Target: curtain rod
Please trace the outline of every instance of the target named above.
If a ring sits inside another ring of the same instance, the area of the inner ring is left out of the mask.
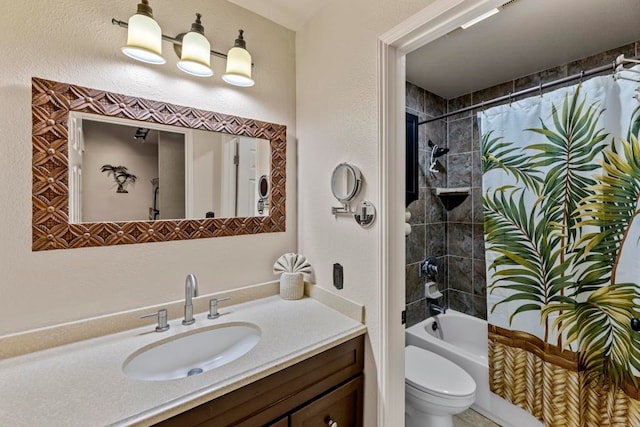
[[[455,111],[444,114],[440,116],[417,123],[420,125],[443,119],[459,114],[479,108],[483,108],[506,101],[510,101],[517,97],[535,92],[542,92],[542,90],[575,80],[582,79],[589,76],[600,73],[604,71],[610,70],[615,72],[618,64],[615,60],[612,64],[605,65],[562,78],[530,88],[522,90],[492,99],[488,101],[484,101]],[[633,58],[626,58],[627,61]]]

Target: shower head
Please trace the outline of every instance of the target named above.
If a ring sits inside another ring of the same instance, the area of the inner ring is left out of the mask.
[[[150,130],[151,129],[147,128],[138,127],[135,132],[134,137],[135,140],[142,139],[145,143],[146,141],[146,139]]]
[[[434,159],[442,156],[448,153],[450,149],[443,147],[441,147],[435,144],[430,140],[428,140],[428,147],[432,148],[432,153],[431,158]]]

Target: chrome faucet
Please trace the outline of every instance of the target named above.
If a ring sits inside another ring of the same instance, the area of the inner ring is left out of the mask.
[[[182,322],[183,325],[190,325],[196,321],[193,317],[193,305],[192,301],[193,297],[198,296],[198,289],[197,282],[196,278],[194,274],[190,273],[186,278],[185,287],[185,299],[184,314],[184,318]]]
[[[432,315],[445,314],[447,309],[445,306],[442,306],[434,303],[430,303],[429,306],[431,313],[436,313]]]

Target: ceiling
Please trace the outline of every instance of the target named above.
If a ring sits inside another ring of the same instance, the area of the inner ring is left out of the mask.
[[[310,17],[326,4],[330,0],[229,0],[230,2],[252,11],[285,27],[295,31],[299,30]]]
[[[459,29],[407,55],[407,80],[447,99],[478,90],[617,47],[640,39],[640,0],[513,0],[503,7],[501,12],[465,30]],[[228,0],[292,30],[297,31],[330,0]]]
[[[501,12],[465,30],[459,29],[407,55],[406,67],[407,80],[446,99],[468,93],[621,46],[640,39],[640,0],[515,0],[502,8]]]

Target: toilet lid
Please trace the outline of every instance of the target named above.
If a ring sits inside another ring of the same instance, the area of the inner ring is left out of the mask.
[[[476,389],[476,384],[472,377],[463,369],[457,365],[441,356],[429,351],[413,346],[407,346],[405,349],[405,379],[408,384],[426,393],[444,397],[467,397],[474,394]]]

